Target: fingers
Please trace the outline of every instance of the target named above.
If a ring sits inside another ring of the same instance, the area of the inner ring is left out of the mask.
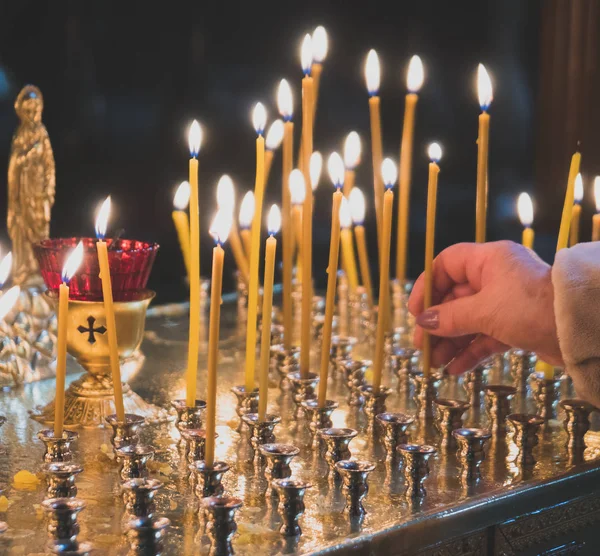
[[[415,323],[426,330],[431,334],[436,336],[453,337],[482,333],[486,333],[485,326],[486,322],[485,309],[482,305],[481,294],[477,294],[452,300],[437,306],[432,307],[418,315]]]
[[[460,353],[474,338],[473,336],[467,336],[465,337],[449,339],[443,338],[438,338],[432,349],[431,360],[432,366],[435,368],[439,368],[444,367]]]
[[[450,362],[446,368],[447,372],[452,375],[459,375],[472,369],[491,355],[505,351],[509,347],[490,337],[481,335],[477,337],[467,346]]]

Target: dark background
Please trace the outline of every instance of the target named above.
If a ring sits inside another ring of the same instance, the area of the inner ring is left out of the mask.
[[[254,184],[255,152],[250,110],[258,99],[267,105],[270,122],[276,115],[276,87],[282,76],[290,80],[295,96],[296,141],[300,130],[300,83],[299,46],[304,33],[323,23],[329,33],[330,47],[324,66],[315,134],[315,148],[326,155],[334,148],[341,149],[346,134],[355,128],[361,135],[364,153],[357,180],[367,194],[373,215],[367,93],[362,72],[368,48],[377,48],[382,65],[382,106],[384,154],[398,160],[407,62],[417,52],[423,59],[427,77],[418,104],[411,211],[410,274],[415,278],[422,269],[427,168],[426,145],[436,139],[445,148],[440,183],[436,249],[474,238],[477,116],[479,112],[475,86],[476,66],[485,62],[495,84],[491,129],[489,239],[520,239],[521,228],[515,214],[516,197],[521,190],[533,191],[539,98],[542,0],[491,0],[396,2],[359,1],[249,2],[162,2],[154,6],[147,2],[37,2],[25,0],[0,4],[0,153],[0,176],[6,176],[11,137],[17,122],[12,102],[24,83],[38,84],[45,97],[44,119],[56,154],[57,192],[51,235],[92,235],[95,208],[109,193],[113,199],[112,230],[124,227],[128,237],[158,241],[162,245],[149,286],[159,291],[159,302],[185,297],[184,271],[171,218],[172,197],[177,184],[187,177],[187,128],[192,118],[200,120],[205,134],[200,157],[202,268],[208,273],[212,241],[206,230],[215,208],[215,186],[221,173],[231,174],[239,197]],[[315,280],[324,285],[332,191],[325,176],[315,196]],[[544,214],[536,240],[542,257],[551,259],[559,221],[561,191],[548,191],[555,201],[552,213]],[[265,205],[281,201],[280,153],[276,155]],[[583,230],[588,233],[593,200],[587,195]],[[559,182],[565,183],[569,161],[565,158]],[[0,207],[6,207],[6,186],[0,187]],[[371,218],[370,240],[375,242],[374,222]],[[225,289],[234,287],[231,278],[226,276]],[[3,247],[7,247],[7,234],[2,226]]]

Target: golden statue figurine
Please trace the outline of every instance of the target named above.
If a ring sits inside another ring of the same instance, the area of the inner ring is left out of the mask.
[[[21,122],[13,135],[8,173],[8,209],[7,226],[12,243],[13,265],[12,281],[19,285],[42,285],[38,264],[33,254],[32,245],[49,237],[51,211],[55,198],[55,161],[48,133],[42,122],[43,98],[40,90],[35,86],[27,85],[19,93],[15,102],[15,110]]]

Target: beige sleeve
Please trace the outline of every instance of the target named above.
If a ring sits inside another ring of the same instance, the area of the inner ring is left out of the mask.
[[[600,242],[578,244],[571,248],[561,250],[557,255],[552,272],[552,279],[554,290],[554,306],[560,347],[567,372],[572,378],[578,396],[600,408]]]

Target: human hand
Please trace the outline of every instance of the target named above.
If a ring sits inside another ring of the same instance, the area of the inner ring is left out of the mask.
[[[437,256],[433,264],[432,306],[427,311],[423,311],[424,293],[424,274],[420,276],[414,285],[408,304],[409,311],[416,316],[415,344],[421,348],[424,328],[432,335],[432,366],[439,367],[448,364],[447,372],[457,375],[471,369],[491,355],[515,347],[535,352],[544,360],[553,365],[563,365],[558,340],[553,306],[554,296],[550,267],[532,251],[509,240],[482,244],[463,243],[449,247]]]

